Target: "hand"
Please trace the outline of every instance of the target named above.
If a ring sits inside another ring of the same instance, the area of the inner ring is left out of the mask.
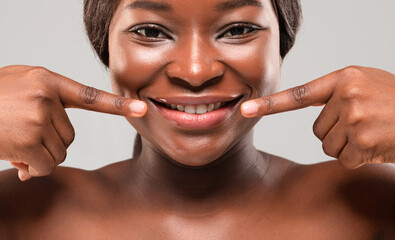
[[[352,66],[329,74],[306,84],[265,97],[245,102],[241,107],[242,114],[246,117],[258,117],[302,108],[315,105],[326,105],[315,122],[313,128],[315,135],[323,142],[323,149],[326,154],[337,159],[347,168],[355,168],[367,163],[395,163],[395,75],[385,71],[371,68]]]
[[[147,106],[144,102],[118,96],[83,85],[65,77],[40,67],[18,66],[10,66],[0,69],[0,159],[10,161],[13,166],[18,169],[19,178],[23,181],[32,177],[48,175],[53,171],[55,167],[64,161],[66,157],[66,151],[74,139],[75,134],[64,107],[78,108],[112,114],[122,115],[130,117],[142,117],[147,112]]]

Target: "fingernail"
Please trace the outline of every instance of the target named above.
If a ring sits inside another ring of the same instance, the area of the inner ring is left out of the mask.
[[[130,106],[131,111],[134,113],[140,114],[144,113],[145,109],[145,105],[146,105],[144,102],[140,101],[133,101]]]
[[[247,115],[252,115],[257,113],[258,111],[258,107],[257,103],[253,101],[251,101],[243,103],[242,108],[243,113]]]

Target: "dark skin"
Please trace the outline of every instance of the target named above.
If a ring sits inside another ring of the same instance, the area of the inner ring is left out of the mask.
[[[228,9],[220,9],[219,1],[160,1],[167,4],[156,10],[145,7],[126,7],[131,1],[123,0],[116,11],[111,25],[109,45],[111,79],[115,95],[92,89],[43,68],[15,66],[0,69],[0,94],[3,98],[1,109],[8,111],[0,119],[0,137],[0,152],[1,158],[10,161],[18,170],[20,181],[17,177],[17,170],[8,170],[0,173],[0,239],[393,239],[395,235],[395,177],[393,165],[368,163],[394,163],[395,136],[394,131],[395,76],[379,69],[349,67],[330,74],[300,87],[274,94],[278,89],[282,59],[279,55],[279,41],[278,24],[273,8],[268,0],[261,1],[261,7],[256,4]],[[56,166],[64,161],[66,149],[73,141],[73,130],[63,107],[75,107],[125,116],[142,136],[142,152],[133,159],[116,163],[94,171],[87,171]],[[310,165],[302,165],[256,150],[253,145],[252,129],[261,116],[322,104],[326,106],[314,126],[314,133],[322,140],[325,153],[340,160]],[[200,98],[234,96],[242,96],[226,119],[216,126],[201,130],[185,129],[162,117],[152,99],[177,97]],[[240,28],[237,22],[251,23]],[[151,27],[160,31],[152,32],[146,36]]]

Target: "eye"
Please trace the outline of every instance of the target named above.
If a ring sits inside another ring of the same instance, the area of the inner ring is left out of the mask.
[[[134,27],[128,31],[132,33],[133,33],[139,37],[143,38],[143,40],[154,41],[162,40],[171,38],[163,31],[162,31],[159,26],[153,25],[149,25],[141,26],[142,25]]]
[[[241,23],[237,23],[239,24],[234,24],[226,28],[225,29],[219,37],[219,38],[223,37],[236,38],[241,38],[249,36],[249,34],[261,29],[261,28],[255,25],[246,23],[247,24]]]
[[[141,35],[145,37],[152,38],[164,38],[167,36],[164,33],[157,29],[153,28],[142,28],[136,31],[136,32]]]
[[[240,27],[234,27],[227,31],[224,35],[225,36],[233,36],[242,35],[250,32],[254,30],[252,29],[247,27],[243,27],[239,26]]]

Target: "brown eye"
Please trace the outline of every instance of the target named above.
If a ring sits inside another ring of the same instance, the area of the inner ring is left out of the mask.
[[[161,31],[155,28],[154,28],[144,27],[146,28],[141,28],[135,31],[139,34],[145,37],[150,38],[166,38],[167,36]]]
[[[223,37],[234,38],[240,38],[247,37],[248,34],[254,32],[258,30],[262,30],[263,29],[255,25],[246,23],[240,23],[238,24],[234,24],[227,28],[219,37],[219,38]]]
[[[235,27],[229,30],[229,35],[233,36],[242,35],[250,31],[251,30],[245,27]]]
[[[138,25],[128,29],[127,32],[131,33],[133,37],[141,41],[152,42],[160,42],[166,40],[170,40],[173,38],[166,32],[169,32],[166,28],[158,24],[140,24]]]

